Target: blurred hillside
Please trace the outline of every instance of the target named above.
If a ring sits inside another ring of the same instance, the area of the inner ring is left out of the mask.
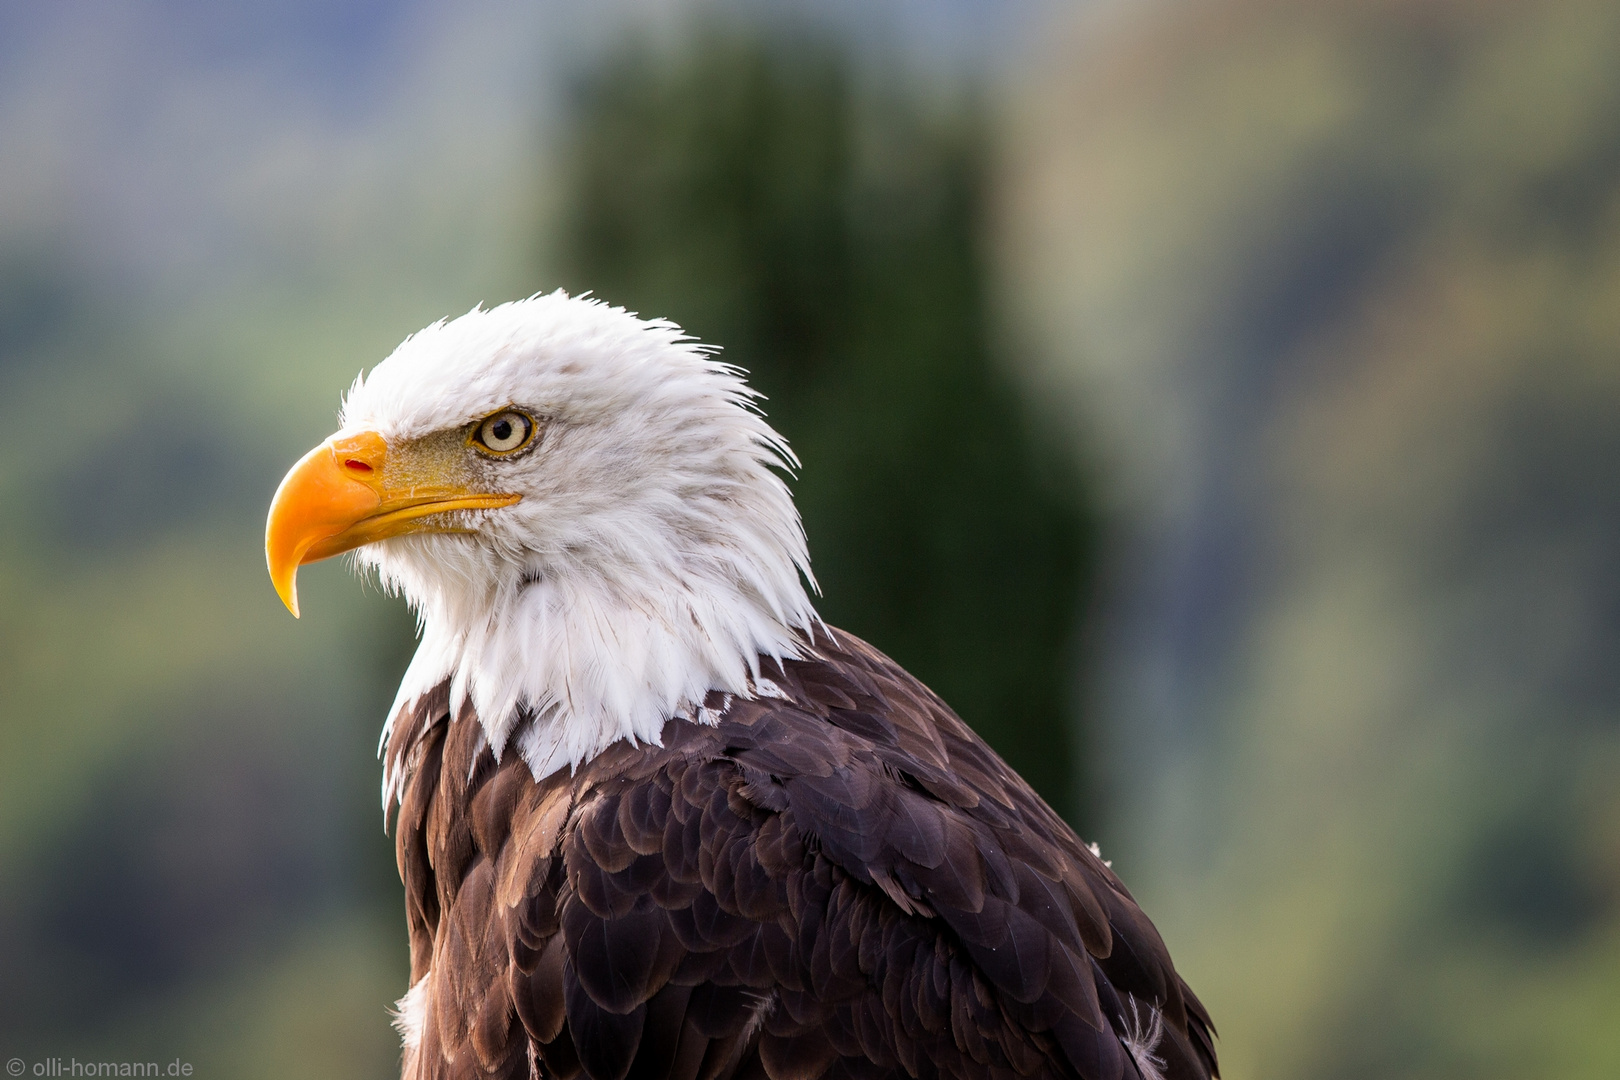
[[[1223,1063],[1232,1077],[1611,1077],[1620,1074],[1620,226],[1620,5],[1582,0],[1471,3],[1227,0],[1216,4],[1116,6],[1075,22],[1026,90],[1003,170],[1007,304],[1046,359],[1035,380],[1091,424],[1121,524],[1105,654],[1113,853],[1221,1027]]]

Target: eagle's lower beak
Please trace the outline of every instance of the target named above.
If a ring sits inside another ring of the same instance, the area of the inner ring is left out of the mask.
[[[435,468],[432,461],[413,461],[398,483],[391,483],[387,442],[378,432],[334,436],[305,455],[283,479],[272,501],[266,528],[266,557],[273,585],[295,618],[299,613],[296,590],[297,567],[393,536],[420,531],[458,531],[453,525],[422,520],[454,510],[501,508],[519,501],[520,495],[475,492],[458,481],[454,467]]]

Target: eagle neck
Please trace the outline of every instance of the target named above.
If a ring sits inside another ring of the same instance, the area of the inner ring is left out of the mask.
[[[754,695],[761,656],[779,660],[800,655],[816,617],[807,600],[799,611],[779,612],[763,597],[731,581],[677,579],[657,590],[596,576],[552,576],[525,579],[510,590],[494,591],[479,606],[418,604],[422,638],[391,710],[389,728],[418,700],[448,680],[450,722],[478,722],[495,756],[519,752],[538,781],[564,767],[576,768],[620,740],[661,746],[663,726],[676,715],[701,720],[700,705],[711,690],[747,697]]]

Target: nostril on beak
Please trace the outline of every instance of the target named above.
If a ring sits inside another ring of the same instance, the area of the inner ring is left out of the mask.
[[[374,471],[372,465],[357,459],[351,458],[344,461],[345,468],[358,472],[365,473],[370,473]]]

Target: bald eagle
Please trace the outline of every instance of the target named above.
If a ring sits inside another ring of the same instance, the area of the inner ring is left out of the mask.
[[[297,566],[347,551],[412,602],[422,635],[382,734],[383,790],[406,894],[412,983],[397,1007],[406,1078],[520,1077],[603,1080],[941,1080],[1055,1078],[1167,1080],[1216,1076],[1210,1017],[1176,972],[1158,933],[1108,866],[941,699],[872,646],[821,622],[805,588],[814,588],[804,531],[782,473],[798,464],[738,371],[670,323],[558,292],[439,322],[412,336],[346,394],[338,432],[295,464],[273,498],[265,543],[272,582],[295,616]]]

